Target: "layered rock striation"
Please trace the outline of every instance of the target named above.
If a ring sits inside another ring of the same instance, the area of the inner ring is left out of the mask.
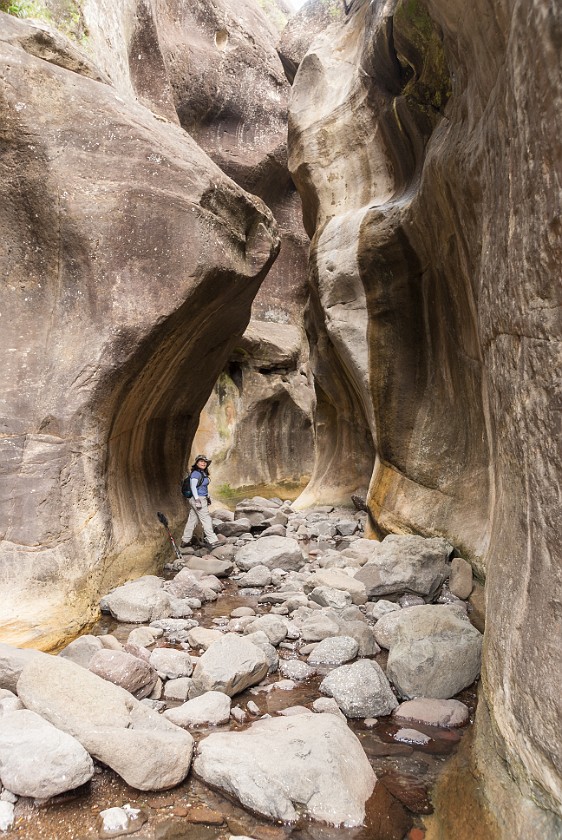
[[[321,499],[346,449],[372,468],[368,503],[377,530],[444,536],[471,561],[479,576],[486,575],[488,620],[483,666],[484,702],[477,727],[485,798],[493,788],[484,756],[496,747],[518,788],[506,776],[504,791],[492,807],[499,837],[515,835],[538,819],[547,838],[560,831],[562,780],[556,757],[560,748],[559,658],[550,642],[560,625],[559,496],[560,459],[555,372],[560,364],[560,317],[557,270],[560,259],[560,42],[562,23],[561,11],[536,0],[499,5],[481,0],[468,16],[459,2],[354,2],[346,22],[320,35],[301,62],[294,83],[289,126],[290,167],[303,199],[305,225],[312,239],[311,270],[313,285],[307,323],[317,349],[312,355],[318,403],[318,458],[305,500]]]
[[[176,122],[169,121],[108,83],[109,64],[101,70],[61,35],[52,35],[58,49],[45,49],[45,30],[3,14],[0,41],[2,56],[2,140],[0,202],[4,235],[0,260],[3,279],[2,334],[1,558],[4,584],[1,625],[4,640],[46,647],[76,632],[96,614],[99,593],[123,579],[153,567],[162,536],[154,512],[164,505],[171,515],[184,515],[177,486],[183,465],[186,442],[195,431],[198,415],[235,342],[247,325],[252,300],[280,245],[274,220],[262,201],[239,189]]]

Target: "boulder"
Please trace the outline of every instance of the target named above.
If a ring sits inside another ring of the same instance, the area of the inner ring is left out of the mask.
[[[200,577],[196,575],[195,571],[185,568],[178,572],[171,581],[167,581],[164,585],[166,592],[178,599],[195,598],[203,602],[216,599],[216,593],[202,583]]]
[[[332,588],[325,586],[317,586],[310,592],[309,599],[317,603],[323,607],[332,607],[337,609],[341,609],[351,604],[352,600],[350,592],[345,590]]]
[[[454,548],[443,538],[425,538],[418,536],[389,535],[378,545],[375,555],[355,574],[355,579],[364,583],[369,600],[373,600],[388,595],[399,595],[406,592],[419,595],[428,600],[432,598],[449,573],[448,559]]]
[[[184,702],[194,695],[195,687],[192,679],[188,677],[182,677],[178,678],[170,679],[165,682],[163,689],[163,695],[166,700],[171,700]]]
[[[261,565],[257,565],[241,576],[236,582],[239,587],[265,587],[270,585],[272,578],[271,571],[267,566]]]
[[[387,611],[377,622],[374,628],[374,635],[377,643],[384,648],[389,649],[397,635],[399,626],[404,619],[405,612],[400,608],[395,611]]]
[[[161,578],[152,575],[148,575],[118,587],[103,598],[103,608],[108,610],[115,619],[121,622],[132,623],[146,623],[158,619],[165,618],[170,615],[170,600],[167,593],[162,589],[164,582]]]
[[[393,711],[393,717],[399,721],[411,721],[437,727],[457,727],[465,725],[469,719],[469,710],[465,704],[457,700],[426,698],[417,698],[402,703]]]
[[[259,525],[267,519],[272,518],[277,512],[278,506],[274,505],[267,500],[256,496],[253,500],[245,500],[237,504],[234,515],[236,521],[241,520],[249,520],[251,526],[255,526]]]
[[[6,689],[0,689],[0,716],[7,713],[23,709],[23,705],[15,693]]]
[[[211,628],[197,627],[192,629],[188,632],[187,639],[188,643],[194,648],[202,648],[206,650],[211,644],[221,638],[223,634],[220,630]]]
[[[400,611],[402,619],[396,628],[396,632],[391,644],[387,667],[388,678],[393,682],[401,696],[407,698],[422,697],[446,699],[452,697],[475,680],[480,673],[482,642],[482,634],[452,607],[427,605]]]
[[[145,660],[126,651],[116,651],[101,648],[90,660],[89,671],[130,692],[139,700],[150,695],[157,681],[157,674],[153,667]]]
[[[308,617],[300,624],[301,638],[305,641],[312,641],[316,642],[334,636],[340,635],[340,629],[339,624],[330,617],[321,612],[319,612]]]
[[[351,664],[341,666],[333,670],[320,684],[320,691],[334,698],[340,708],[347,717],[352,718],[376,717],[390,714],[398,705],[387,678],[378,664],[371,660],[364,659]]]
[[[361,566],[362,566],[375,558],[381,544],[378,540],[374,540],[365,538],[354,540],[352,544],[341,551],[341,556],[347,560],[355,560]]]
[[[147,648],[155,644],[157,639],[163,636],[164,630],[153,627],[147,627],[143,626],[132,629],[127,638],[127,644],[132,645],[137,645],[144,648]]]
[[[266,634],[271,644],[277,646],[280,642],[284,640],[287,635],[288,630],[287,625],[287,621],[282,618],[275,615],[264,615],[256,618],[245,626],[244,632],[247,634],[262,631]]]
[[[324,639],[317,644],[308,658],[308,662],[311,666],[322,665],[341,665],[351,660],[357,655],[359,646],[356,640],[347,636],[337,636],[330,638]]]
[[[276,536],[283,537],[287,536],[287,529],[283,525],[279,524],[275,524],[267,527],[261,533],[257,535],[259,539],[270,536]]]
[[[306,593],[310,593],[317,587],[325,587],[342,590],[349,593],[354,604],[359,605],[366,603],[367,597],[365,586],[362,581],[356,579],[343,570],[335,569],[322,569],[313,573],[310,577],[304,588]],[[355,575],[355,568],[351,571]]]
[[[250,607],[237,607],[230,612],[230,616],[233,618],[237,618],[251,616],[255,616],[256,613],[254,609]]]
[[[469,598],[473,588],[473,583],[472,566],[465,560],[461,558],[452,558],[449,585],[450,592],[457,597],[465,600]]]
[[[76,639],[60,651],[58,655],[63,658],[68,659],[85,668],[88,668],[91,660],[95,653],[105,647],[98,637],[91,635],[85,635]]]
[[[25,706],[78,740],[90,755],[113,769],[131,786],[141,790],[158,790],[173,787],[185,778],[189,770],[193,748],[193,740],[191,736],[136,700],[130,693],[75,664],[60,657],[46,656],[28,663],[24,668],[18,682],[18,693]]]
[[[297,659],[286,659],[279,662],[279,671],[282,677],[297,682],[304,681],[314,675],[315,670],[307,664]]]
[[[236,553],[235,558],[236,563],[241,570],[246,571],[258,565],[263,565],[270,569],[298,570],[305,564],[305,559],[297,541],[292,538],[273,536],[262,538],[243,547]]]
[[[257,721],[243,732],[216,733],[199,742],[199,753],[194,765],[195,772],[207,783],[238,799],[244,807],[274,820],[295,821],[300,817],[295,805],[304,816],[334,825],[361,826],[365,815],[365,803],[373,791],[376,778],[358,739],[344,722],[334,715],[309,713]]]
[[[352,638],[357,642],[358,646],[357,657],[373,656],[380,652],[380,648],[375,639],[373,628],[363,620],[340,620],[338,623],[342,633]]]
[[[165,647],[159,647],[152,651],[150,658],[150,664],[162,679],[177,679],[183,677],[190,677],[193,671],[193,662],[189,653]]]
[[[275,648],[271,643],[266,633],[262,630],[258,630],[247,635],[246,639],[250,641],[258,647],[265,654],[268,664],[268,673],[273,673],[278,669],[279,661],[279,657]]]
[[[7,801],[0,801],[0,831],[8,831],[12,826],[15,820],[14,811],[14,804]]]
[[[74,737],[60,730],[34,712],[24,709],[0,715],[0,777],[3,786],[16,795],[45,799],[76,788],[90,780],[94,773],[93,761],[84,748]]]
[[[233,521],[226,521],[218,524],[215,529],[218,534],[221,534],[226,537],[235,537],[250,532],[252,524],[248,518],[240,518]]]
[[[382,599],[381,599],[376,602],[369,602],[366,606],[366,610],[365,612],[366,616],[371,618],[376,621],[380,619],[385,615],[391,612],[399,611],[401,608],[399,604]]]
[[[165,711],[164,716],[173,723],[184,728],[211,725],[220,725],[228,722],[230,715],[231,701],[229,696],[222,692],[214,691],[208,691],[176,708]]]
[[[355,534],[359,527],[359,523],[354,520],[340,520],[336,523],[336,527],[337,533],[341,536],[351,536]]]
[[[268,664],[266,656],[255,644],[234,634],[228,633],[219,640],[213,642],[204,654],[199,658],[193,673],[194,684],[201,691],[219,691],[232,696],[261,681],[268,671]]]
[[[312,702],[312,710],[317,713],[328,713],[336,715],[340,717],[344,720],[346,719],[335,700],[330,697],[319,697]]]

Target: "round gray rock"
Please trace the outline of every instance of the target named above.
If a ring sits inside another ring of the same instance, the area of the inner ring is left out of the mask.
[[[297,541],[291,538],[275,536],[268,536],[255,541],[239,549],[235,556],[236,565],[243,571],[247,571],[258,565],[263,565],[270,569],[279,568],[285,570],[299,570],[305,563],[305,559]]]
[[[364,659],[351,664],[341,666],[333,670],[322,682],[319,691],[334,698],[340,708],[348,718],[362,718],[375,717],[389,714],[397,707],[398,703],[387,678],[379,665],[375,662]]]
[[[353,638],[345,636],[337,636],[321,640],[315,647],[308,658],[308,662],[311,666],[320,665],[341,665],[353,659],[358,653],[359,645],[357,641]]]
[[[230,715],[231,701],[229,696],[221,692],[209,691],[191,700],[176,708],[165,711],[164,716],[173,723],[183,728],[208,725],[220,725],[228,722]]]
[[[202,691],[219,691],[232,696],[261,681],[268,671],[268,663],[265,655],[256,644],[229,632],[219,640],[213,642],[207,650],[199,659],[193,673],[194,682],[197,688]]]

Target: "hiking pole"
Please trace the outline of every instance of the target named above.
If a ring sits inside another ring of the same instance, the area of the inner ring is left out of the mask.
[[[178,548],[176,543],[169,528],[169,524],[166,516],[162,512],[157,512],[157,517],[158,519],[166,529],[174,550],[177,559],[183,559],[183,556]]]

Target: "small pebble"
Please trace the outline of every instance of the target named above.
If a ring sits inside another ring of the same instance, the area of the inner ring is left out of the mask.
[[[241,724],[246,722],[247,716],[244,710],[238,706],[236,706],[231,709],[231,716],[237,723]]]

